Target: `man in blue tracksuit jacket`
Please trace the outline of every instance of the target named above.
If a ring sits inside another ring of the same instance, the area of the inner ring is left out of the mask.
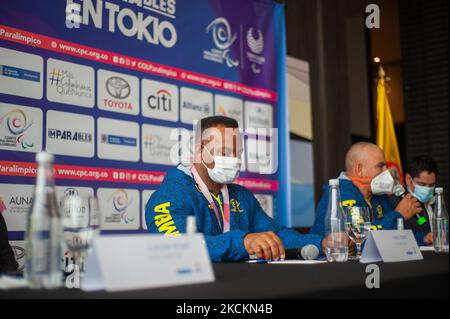
[[[285,258],[285,248],[300,248],[309,244],[315,244],[320,250],[322,246],[322,236],[308,234],[303,236],[291,229],[281,227],[263,211],[259,203],[253,194],[244,187],[230,183],[237,177],[240,167],[240,162],[236,160],[240,157],[241,151],[240,140],[237,121],[224,117],[216,116],[203,119],[200,123],[201,129],[197,131],[197,136],[201,135],[201,140],[196,140],[194,163],[192,167],[185,167],[181,165],[169,172],[159,189],[153,194],[147,204],[145,217],[148,228],[151,233],[164,234],[168,235],[186,232],[186,220],[188,216],[195,216],[198,230],[204,234],[207,247],[211,258],[213,262],[230,261],[236,261],[245,259],[254,254],[259,258],[272,259]],[[209,133],[210,129],[215,129],[221,137]],[[227,202],[229,203],[228,216],[226,211]]]
[[[434,194],[438,172],[437,164],[433,158],[428,156],[417,156],[411,160],[406,171],[405,178],[405,183],[409,192],[421,202],[423,206],[423,211],[421,215],[425,217],[429,222],[421,226],[414,218],[405,224],[405,229],[412,229],[418,238],[418,242],[422,245],[433,245],[432,218],[434,210],[435,199]],[[389,199],[393,205],[398,205],[398,198],[393,196]]]
[[[372,181],[387,170],[387,164],[382,150],[376,145],[369,143],[357,143],[351,147],[346,156],[346,172],[342,172],[339,177],[341,202],[342,207],[368,207],[372,216],[372,224],[379,229],[388,230],[397,228],[397,220],[400,218],[404,220],[410,220],[413,216],[421,211],[419,202],[412,195],[407,195],[394,209],[388,196],[388,192],[382,194],[374,188]],[[327,210],[329,198],[329,194],[328,185],[324,185],[324,192],[322,197],[316,210],[316,218],[310,233],[325,236],[324,222]],[[423,233],[416,233],[415,235],[419,245],[423,244]]]

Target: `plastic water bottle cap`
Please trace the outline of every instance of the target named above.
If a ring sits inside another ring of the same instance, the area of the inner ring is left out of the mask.
[[[436,189],[435,187],[435,192],[438,193],[443,193],[443,188],[441,187],[437,187]]]
[[[197,231],[196,223],[196,219],[195,216],[189,216],[187,217],[186,228],[186,234],[195,234]]]
[[[404,223],[403,218],[398,218],[397,221],[397,230],[404,230]]]
[[[329,181],[329,185],[332,186],[339,186],[339,180],[337,179],[330,179]]]
[[[54,160],[54,156],[52,154],[45,152],[40,152],[36,154],[36,161],[39,163],[52,163]]]

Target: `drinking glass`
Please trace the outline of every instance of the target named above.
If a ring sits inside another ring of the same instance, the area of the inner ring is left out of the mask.
[[[101,217],[97,198],[93,196],[84,196],[76,192],[65,194],[61,204],[61,210],[63,230],[63,235],[64,241],[73,258],[75,264],[82,276],[84,273],[84,257],[91,244],[94,237],[99,234]]]
[[[371,215],[370,211],[368,207],[345,207],[346,226],[346,230],[351,240],[356,244],[357,250],[356,257],[352,259],[358,260],[361,256],[361,247],[367,237],[368,234],[371,229]]]

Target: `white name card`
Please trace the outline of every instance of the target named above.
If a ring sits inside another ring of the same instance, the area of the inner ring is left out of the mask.
[[[423,258],[412,231],[410,230],[380,230],[370,232],[365,245],[360,261],[361,263],[386,262],[399,262],[417,260],[422,260]]]
[[[81,288],[86,291],[102,290],[111,291],[131,290],[181,285],[198,283],[213,282],[215,279],[211,263],[204,240],[203,234],[172,236],[154,235],[147,234],[143,235],[118,235],[100,236],[94,239],[92,249],[86,258],[86,272],[81,284]]]

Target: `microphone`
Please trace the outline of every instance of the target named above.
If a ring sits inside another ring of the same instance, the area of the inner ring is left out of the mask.
[[[300,249],[301,248],[287,249],[285,250],[286,254],[286,259],[293,259],[310,260],[314,260],[318,258],[320,252],[316,245],[309,244],[311,245],[307,245]]]
[[[400,184],[396,184],[393,188],[393,194],[401,199],[403,199],[409,192]],[[419,213],[415,215],[418,225],[422,226],[429,222],[428,221],[427,218]],[[425,210],[425,208],[423,204],[419,201],[420,204],[423,210]]]

